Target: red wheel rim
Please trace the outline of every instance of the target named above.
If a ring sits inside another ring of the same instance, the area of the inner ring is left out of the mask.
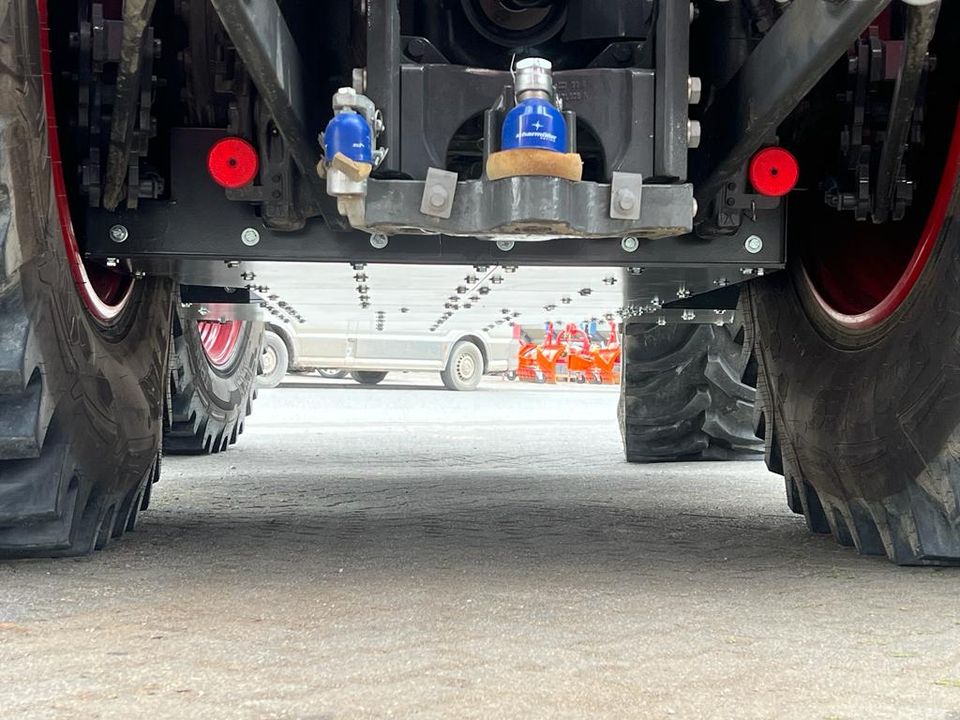
[[[230,365],[236,354],[243,325],[243,321],[229,321],[225,322],[205,321],[199,321],[197,323],[203,349],[208,360],[216,369],[224,368]]]
[[[960,109],[954,119],[946,160],[933,202],[908,260],[891,268],[875,264],[876,278],[862,278],[859,285],[854,281],[856,272],[852,267],[833,269],[820,265],[812,268],[805,264],[803,268],[803,277],[815,301],[827,316],[840,325],[853,330],[866,330],[877,326],[889,318],[906,300],[917,283],[936,246],[946,220],[960,171]],[[871,248],[865,245],[861,250],[863,257],[858,265],[870,268],[869,257]]]
[[[73,226],[61,157],[53,82],[52,58],[48,17],[48,0],[38,0],[38,13],[40,25],[41,66],[49,156],[59,224],[71,273],[80,296],[90,314],[99,321],[109,323],[118,317],[131,297],[134,284],[133,278],[98,265],[85,263],[79,248]]]

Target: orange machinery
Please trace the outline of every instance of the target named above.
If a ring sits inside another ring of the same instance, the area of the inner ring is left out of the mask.
[[[620,384],[620,347],[615,327],[611,329],[610,339],[602,346],[591,345],[589,335],[574,324],[567,325],[564,330],[555,335],[552,323],[547,328],[546,336],[541,344],[525,343],[519,350],[517,376],[521,381],[551,383],[562,381],[584,383]]]

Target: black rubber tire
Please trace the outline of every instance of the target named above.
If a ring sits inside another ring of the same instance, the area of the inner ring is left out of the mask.
[[[387,376],[387,372],[367,371],[353,371],[349,374],[354,380],[360,384],[370,386],[376,385],[383,381]]]
[[[474,343],[467,340],[463,340],[456,343],[450,355],[447,365],[440,374],[442,382],[447,389],[457,391],[473,391],[478,387],[483,377],[484,363],[483,356],[480,350]],[[461,370],[463,361],[469,361],[470,373],[465,376]]]
[[[163,402],[173,288],[167,279],[150,278],[137,282],[126,309],[106,327],[92,320],[74,285],[61,232],[49,158],[41,72],[38,4],[32,0],[0,0],[0,557],[74,555],[89,553],[134,527],[159,468]]]
[[[960,470],[956,450],[960,427],[960,370],[957,340],[960,335],[960,296],[956,285],[960,272],[960,198],[956,189],[935,251],[909,298],[887,322],[872,332],[856,335],[826,321],[812,301],[797,266],[749,285],[744,312],[755,341],[758,370],[757,432],[765,437],[767,467],[785,477],[788,505],[804,517],[811,532],[831,533],[840,544],[855,546],[860,553],[884,555],[898,564],[960,564]]]
[[[256,383],[264,331],[263,322],[245,321],[233,360],[227,369],[220,370],[212,365],[204,352],[196,321],[184,318],[178,303],[178,309],[174,316],[168,406],[168,427],[164,436],[164,451],[170,454],[211,454],[220,452],[236,442],[243,429],[244,420],[251,412],[257,389]]]
[[[755,393],[749,368],[750,350],[745,348],[742,323],[719,327],[712,324],[676,324],[664,325],[635,323],[627,326],[622,349],[623,370],[618,411],[625,456],[629,462],[760,459],[763,447],[753,430],[753,408]]]
[[[271,389],[279,386],[289,370],[289,354],[286,344],[280,336],[268,329],[264,334],[262,349],[261,371],[257,378],[257,388]],[[268,353],[273,353],[273,370],[268,373],[264,371],[264,363]]]

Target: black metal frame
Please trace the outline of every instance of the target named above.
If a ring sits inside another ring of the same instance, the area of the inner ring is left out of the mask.
[[[315,136],[318,126],[310,72],[304,72],[295,43],[275,0],[211,0],[233,41],[287,150],[302,174],[302,214],[320,214],[298,229],[258,217],[255,202],[264,202],[261,190],[225,193],[211,183],[200,159],[211,141],[209,131],[191,130],[197,140],[173,145],[169,201],[142,203],[138,212],[90,210],[87,217],[87,254],[94,258],[123,258],[139,270],[219,263],[223,260],[481,264],[753,268],[776,269],[785,265],[783,208],[737,200],[737,208],[749,209],[740,223],[729,223],[724,237],[706,239],[692,235],[642,240],[634,253],[622,248],[620,238],[519,242],[508,252],[489,241],[447,236],[392,236],[384,249],[374,249],[367,234],[345,229],[314,169],[320,155]],[[752,153],[770,139],[778,124],[889,0],[832,3],[821,0],[795,0],[704,114],[702,150],[692,155],[701,216],[711,210],[730,178],[739,178]],[[659,0],[651,42],[641,44],[634,57],[641,66],[621,69],[598,67],[556,72],[557,86],[568,110],[594,131],[604,150],[604,175],[619,170],[643,174],[646,181],[678,182],[687,179],[689,39],[690,10],[688,0]],[[450,137],[467,119],[485,111],[510,86],[508,73],[427,62],[440,59],[427,43],[420,62],[412,62],[401,50],[414,39],[402,37],[397,2],[367,2],[366,91],[383,114],[385,131],[380,143],[391,150],[376,174],[383,181],[404,176],[422,180],[428,166],[443,167]],[[109,228],[118,224],[126,226],[129,239],[120,245],[110,241]],[[763,250],[752,255],[743,246],[750,234],[763,237]],[[245,228],[257,229],[261,241],[252,247],[239,241]],[[630,111],[626,112],[623,97],[629,97]]]
[[[563,239],[540,242],[517,242],[510,251],[503,251],[492,241],[440,235],[393,235],[384,249],[374,249],[366,233],[334,230],[318,219],[295,233],[265,228],[250,204],[229,201],[208,176],[204,163],[197,161],[223,132],[215,130],[181,130],[174,131],[170,201],[143,203],[137,212],[88,211],[86,254],[92,258],[121,258],[141,261],[151,258],[200,262],[229,260],[256,261],[372,262],[418,264],[492,264],[586,266],[699,266],[710,265],[777,269],[785,263],[781,212],[760,213],[755,222],[746,222],[736,234],[717,242],[686,235],[638,241],[639,247],[632,253],[623,249],[620,238],[598,239]],[[744,248],[746,237],[755,234],[764,238],[764,248],[753,255]],[[256,228],[261,240],[251,247],[240,241],[246,228]],[[111,240],[110,228],[118,224],[127,228],[127,239],[119,244]]]

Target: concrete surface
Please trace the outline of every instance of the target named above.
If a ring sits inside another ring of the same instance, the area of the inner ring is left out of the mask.
[[[436,379],[397,375],[380,388],[304,380],[262,394],[240,444],[224,455],[201,458],[170,458],[140,530],[89,559],[0,563],[0,718],[412,718],[960,718],[960,575],[954,570],[898,568],[810,535],[784,505],[782,482],[755,464],[628,466],[621,461],[614,417],[615,391],[591,387],[552,389],[488,380],[478,393],[446,393]]]

